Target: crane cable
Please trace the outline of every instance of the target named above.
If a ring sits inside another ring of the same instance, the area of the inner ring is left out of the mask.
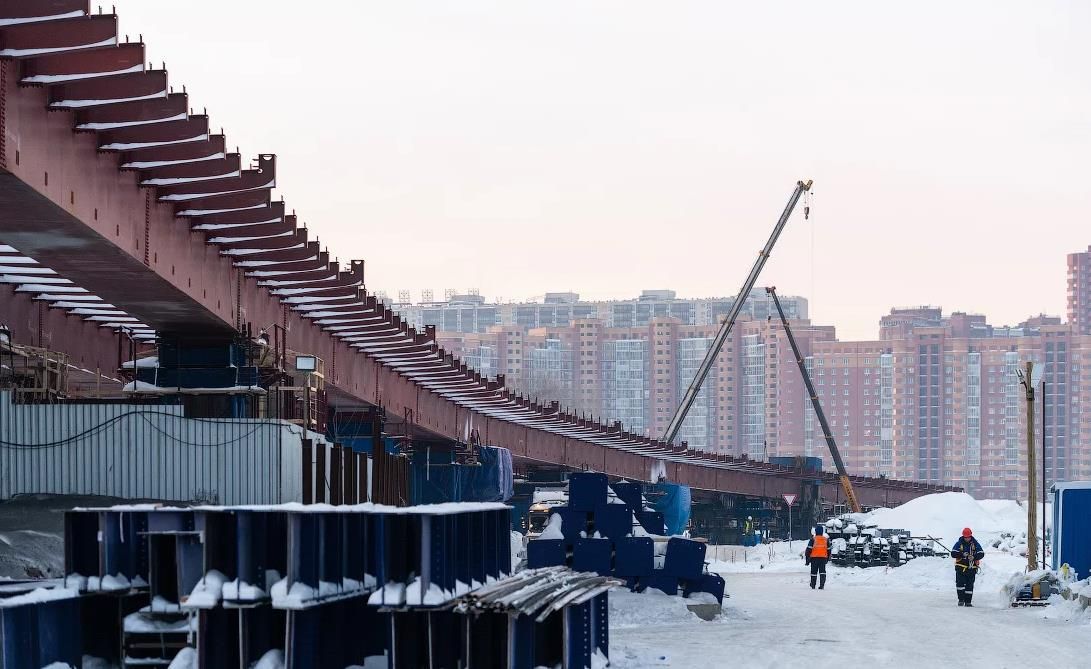
[[[815,302],[815,226],[813,221],[810,226],[810,292],[809,299],[812,304]],[[813,195],[809,189],[804,195],[804,217],[805,221],[810,221],[811,208]],[[808,317],[812,316],[810,308],[808,310]]]

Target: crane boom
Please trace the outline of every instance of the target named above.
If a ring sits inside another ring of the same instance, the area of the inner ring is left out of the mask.
[[[820,403],[819,399],[787,319],[775,291],[775,287],[767,287],[766,291],[772,298],[802,377],[809,397],[821,427],[823,434],[839,475],[841,484],[851,509],[855,514],[861,512],[861,508],[857,500],[852,484]]]
[[[711,345],[665,431],[663,441],[669,444],[674,441],[706,378],[720,351],[775,244],[801,196],[810,190],[813,180],[798,182],[768,241],[760,252],[757,259]]]

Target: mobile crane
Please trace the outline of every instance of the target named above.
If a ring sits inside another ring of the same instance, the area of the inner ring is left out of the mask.
[[[787,319],[775,291],[775,287],[767,287],[766,292],[772,298],[806,387],[807,392],[821,427],[825,439],[833,459],[849,506],[854,513],[861,513],[861,508],[855,494],[854,489],[821,406],[819,399]]]
[[[729,313],[723,322],[688,388],[664,432],[663,441],[669,445],[674,441],[707,376],[730,332],[778,238],[795,208],[800,198],[811,189],[813,180],[798,181],[766,244],[760,251],[757,259],[738,294]],[[809,215],[809,207],[805,206],[805,217]]]

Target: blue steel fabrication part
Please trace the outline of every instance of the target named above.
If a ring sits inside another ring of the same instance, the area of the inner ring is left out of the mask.
[[[452,502],[506,502],[514,495],[511,451],[503,448],[479,446],[477,465],[456,463],[452,451],[418,450],[413,455],[410,472],[410,497],[413,504],[434,504]]]
[[[691,511],[691,492],[688,486],[665,482],[656,484],[655,489],[662,494],[653,504],[654,509],[662,514],[665,525],[665,534],[670,535],[682,534],[688,524]]]
[[[643,498],[640,489],[614,483],[615,497],[609,498],[602,474],[582,473],[571,474],[569,481],[569,506],[551,507],[551,517],[560,518],[560,528],[551,520],[553,527],[527,543],[527,565],[532,569],[569,565],[575,570],[615,576],[633,590],[640,591],[650,587],[675,595],[681,589],[685,596],[703,592],[711,594],[721,603],[724,595],[724,580],[717,575],[705,573],[705,543],[677,536],[663,536],[663,512],[642,513]],[[661,484],[660,506],[665,509],[676,526],[684,527],[688,517],[689,488],[675,484]],[[588,512],[572,509],[573,499],[579,507],[594,509]],[[651,532],[649,527],[657,523],[659,532]],[[638,505],[635,509],[625,500],[631,500]],[[657,559],[656,543],[662,548]],[[663,561],[657,569],[657,560]]]
[[[58,662],[63,665],[80,666],[82,662],[83,632],[80,623],[80,600],[73,596],[51,601],[35,601],[35,594],[31,593],[6,600],[0,598],[0,669],[17,669],[46,667]]]
[[[560,566],[511,575],[509,506],[465,503],[399,508],[367,504],[351,506],[303,505],[171,508],[149,505],[71,511],[66,514],[66,585],[59,601],[0,604],[5,663],[0,669],[37,667],[58,661],[78,666],[86,654],[120,665],[125,657],[143,664],[167,664],[180,652],[193,653],[198,667],[252,666],[264,659],[282,661],[292,668],[329,669],[374,663],[393,668],[472,666],[488,667],[591,666],[593,656],[608,657],[606,590],[624,582],[610,577],[613,543],[608,539],[579,539],[595,569],[581,574]],[[564,558],[564,542],[553,543]]]

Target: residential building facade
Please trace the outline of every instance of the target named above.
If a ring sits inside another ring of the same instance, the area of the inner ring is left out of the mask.
[[[849,472],[958,486],[982,498],[1026,498],[1027,394],[1020,375],[1029,360],[1041,369],[1044,386],[1035,387],[1035,443],[1047,482],[1091,478],[1091,412],[1080,405],[1091,406],[1091,334],[1086,317],[1091,252],[1069,255],[1069,320],[1039,315],[1015,326],[992,326],[983,315],[948,313],[931,306],[895,309],[880,319],[877,340],[838,341],[833,327],[813,325],[805,316],[806,300],[797,300],[791,328]],[[440,332],[440,344],[488,375],[503,374],[508,387],[608,422],[619,421],[631,432],[661,437],[719,329],[718,318],[697,317],[700,310],[672,302],[673,295],[652,294],[651,305],[671,305],[665,314],[652,309],[612,311],[572,319],[566,324],[529,327],[517,323],[490,326],[485,332]],[[824,437],[780,320],[754,301],[730,333],[676,439],[693,448],[762,460],[775,456],[814,455],[832,467]],[[581,303],[569,293],[570,307]]]
[[[546,327],[566,327],[580,319],[597,319],[609,327],[625,328],[648,326],[654,319],[673,318],[686,325],[718,324],[734,305],[734,298],[708,298],[692,299],[678,298],[673,290],[645,290],[635,300],[581,301],[577,293],[547,293],[541,302],[505,303],[489,303],[479,294],[451,294],[444,302],[396,303],[392,306],[412,325],[419,327],[432,326],[445,333],[484,333],[494,325],[517,326],[526,329]],[[775,314],[771,299],[762,292],[756,292],[745,302],[742,313],[756,319],[762,319]],[[782,305],[790,318],[808,318],[808,304],[805,298],[794,296],[780,296]]]

